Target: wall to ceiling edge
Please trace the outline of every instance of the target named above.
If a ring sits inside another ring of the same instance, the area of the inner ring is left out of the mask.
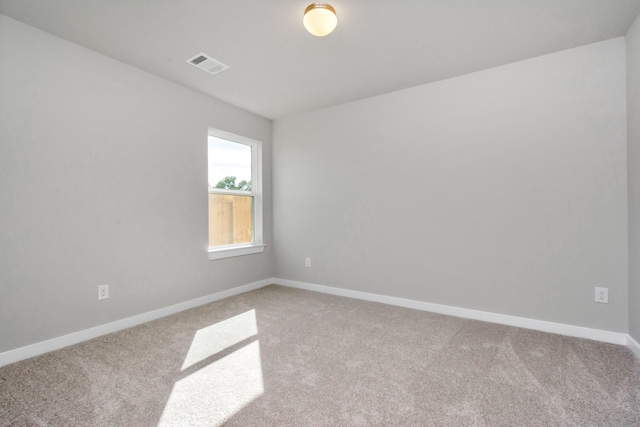
[[[6,351],[272,277],[274,271],[271,218],[271,125],[270,121],[0,15],[0,183],[0,352]],[[214,127],[264,142],[264,217],[266,249],[265,253],[213,261],[207,260],[207,128]],[[97,285],[110,284],[110,299],[97,302]]]
[[[618,38],[368,99],[274,121],[274,232],[276,236],[276,275],[281,278],[446,305],[618,332],[628,331],[628,275],[625,38]],[[594,303],[594,287],[609,287],[609,304]],[[313,258],[311,269],[304,266],[305,257]]]

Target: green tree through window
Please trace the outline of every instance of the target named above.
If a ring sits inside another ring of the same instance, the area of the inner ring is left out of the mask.
[[[251,191],[251,181],[243,180],[236,184],[236,177],[232,176],[228,176],[218,182],[213,188],[216,188],[230,190]]]

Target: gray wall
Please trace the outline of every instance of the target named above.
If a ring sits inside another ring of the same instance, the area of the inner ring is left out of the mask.
[[[544,320],[624,332],[628,325],[636,341],[640,334],[640,254],[640,83],[640,25],[637,20],[626,39],[628,128],[629,238],[627,254],[627,164],[625,118],[625,40],[621,38],[340,106],[279,120],[274,125],[274,168],[277,259],[274,255],[271,208],[271,122],[32,28],[0,15],[0,308],[0,352],[277,275],[284,278]],[[207,261],[206,130],[210,126],[264,141],[265,239],[268,245],[263,254],[213,261]],[[610,305],[593,304],[593,286],[609,286]],[[97,302],[96,286],[110,283],[111,299]],[[306,256],[313,258],[312,268],[303,267]]]
[[[632,26],[626,35],[627,67],[627,110],[628,150],[628,196],[629,218],[629,333],[636,341],[640,343],[640,16]]]
[[[277,277],[492,312],[621,332],[627,332],[628,288],[625,38],[620,38],[356,102],[274,121],[274,224]],[[608,286],[610,304],[594,304],[594,286]],[[304,257],[312,257],[312,268],[304,268]]]
[[[271,209],[271,122],[0,15],[0,236],[0,352],[166,306],[273,276]],[[268,245],[263,254],[213,261],[207,260],[207,130],[209,126],[264,141],[265,240]],[[106,283],[111,285],[111,299],[97,302],[97,285]]]

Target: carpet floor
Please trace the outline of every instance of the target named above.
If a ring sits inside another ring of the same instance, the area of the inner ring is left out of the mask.
[[[626,347],[424,312],[272,285],[0,368],[0,426],[174,426],[261,425],[321,426],[326,425],[530,426],[640,426],[640,364]]]

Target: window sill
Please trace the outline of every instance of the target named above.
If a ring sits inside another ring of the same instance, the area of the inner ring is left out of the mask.
[[[264,244],[254,244],[250,245],[232,247],[218,248],[214,249],[210,248],[207,251],[209,260],[213,260],[259,253],[263,252],[266,245]]]

